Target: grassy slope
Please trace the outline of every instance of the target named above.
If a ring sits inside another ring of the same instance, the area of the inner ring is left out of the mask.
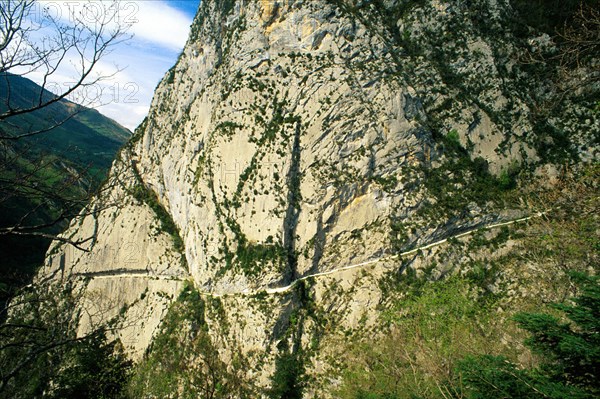
[[[421,278],[411,278],[411,271],[389,284],[389,298],[384,305],[379,331],[356,331],[353,339],[345,339],[337,343],[337,349],[343,359],[339,368],[343,382],[335,397],[344,398],[431,398],[462,397],[463,387],[455,374],[458,362],[466,356],[483,354],[502,355],[523,367],[534,367],[539,359],[521,344],[527,334],[518,328],[512,318],[517,312],[540,311],[559,315],[549,303],[565,301],[576,293],[568,275],[569,271],[599,272],[600,245],[597,190],[600,179],[600,166],[587,166],[574,177],[562,179],[555,187],[545,190],[530,186],[523,190],[524,197],[534,210],[551,209],[546,217],[533,220],[525,226],[450,244],[447,249],[428,260],[431,264],[443,258],[455,263],[452,275],[438,280],[426,270]]]
[[[17,141],[16,150],[27,147],[27,158],[33,158],[40,154],[51,154],[58,155],[76,166],[89,168],[92,175],[100,180],[109,167],[117,150],[130,137],[131,132],[111,119],[104,116],[95,110],[84,108],[65,100],[42,109],[38,111],[11,118],[8,123],[2,123],[0,127],[6,134],[13,135],[20,134],[51,126],[52,121],[62,121],[72,114],[74,109],[80,110],[77,114],[65,123],[47,133],[23,140]],[[10,104],[12,108],[25,108],[30,107],[33,101],[39,96],[41,88],[32,81],[11,74],[8,78],[11,93]],[[7,106],[7,95],[8,91],[6,77],[2,76],[0,80],[0,112],[5,110]],[[52,97],[50,93],[44,92],[43,97],[48,98]]]

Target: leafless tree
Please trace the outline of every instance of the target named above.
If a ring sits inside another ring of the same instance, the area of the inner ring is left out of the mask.
[[[103,80],[112,77],[96,73],[95,69],[102,58],[110,52],[114,46],[127,39],[127,31],[131,22],[122,19],[120,15],[121,6],[118,1],[104,2],[63,2],[64,8],[57,8],[58,15],[53,14],[49,5],[31,0],[0,0],[0,75],[6,82],[4,108],[0,114],[0,121],[10,124],[10,118],[36,111],[68,98],[85,88],[95,86]],[[14,104],[9,77],[11,73],[23,76],[37,74],[41,82],[39,96],[26,106]],[[12,140],[43,133],[65,122],[64,118],[42,129],[9,136],[1,135],[1,139]],[[75,75],[72,82],[57,85],[54,79],[60,69],[68,66],[73,69]],[[82,98],[84,105],[92,104],[97,98]]]
[[[48,133],[67,122],[87,107],[101,105],[102,99],[101,82],[112,77],[118,70],[113,73],[98,70],[99,63],[116,45],[129,38],[128,31],[134,21],[127,18],[132,14],[124,12],[124,4],[118,0],[100,1],[55,2],[28,0],[0,0],[0,208],[25,198],[30,204],[8,223],[0,224],[0,235],[29,236],[66,240],[56,236],[57,227],[74,216],[90,198],[92,185],[85,167],[74,169],[66,165],[58,165],[64,172],[64,178],[52,185],[46,184],[48,172],[57,167],[56,162],[32,151],[27,138]],[[35,77],[40,86],[34,95],[24,99],[16,86],[16,77]],[[36,123],[29,122],[27,116],[41,113],[44,117],[36,119]],[[69,74],[71,82],[59,82],[59,75]],[[50,207],[52,216],[39,220],[40,212],[48,216]]]
[[[567,22],[557,28],[552,41],[553,47],[552,51],[546,52],[536,49],[535,51],[525,50],[519,61],[524,64],[536,64],[554,68],[555,72],[551,76],[552,90],[534,107],[536,112],[544,117],[553,112],[569,96],[586,94],[596,95],[600,81],[600,33],[600,11],[596,8],[582,2],[577,10]]]
[[[560,59],[560,64],[565,67],[569,66],[576,67],[589,67],[593,57],[597,59],[600,52],[600,11],[596,8],[582,4],[574,16],[573,22],[565,26],[564,29],[558,31],[558,35],[563,43],[561,50],[556,57]],[[596,73],[599,67],[597,64],[594,65]],[[597,80],[599,76],[592,76]]]
[[[47,2],[30,0],[0,0],[0,207],[5,214],[9,204],[26,202],[8,225],[0,224],[0,236],[33,236],[67,242],[80,248],[87,239],[75,241],[56,235],[58,226],[81,210],[91,195],[91,185],[84,169],[75,169],[66,164],[60,166],[65,174],[54,183],[48,183],[48,175],[61,161],[34,152],[32,138],[50,133],[90,106],[100,105],[102,92],[86,88],[98,88],[100,83],[115,74],[98,71],[99,64],[114,47],[129,37],[127,33],[132,21],[124,19],[122,4],[118,1]],[[27,380],[30,375],[36,376],[54,360],[84,341],[91,341],[108,333],[112,327],[101,314],[93,317],[104,322],[90,327],[89,333],[77,335],[77,327],[82,316],[81,304],[85,290],[71,282],[46,282],[26,287],[2,308],[0,330],[0,397],[11,390],[11,386]],[[19,78],[33,77],[40,84],[25,98],[19,89]],[[45,116],[32,123],[28,117],[41,114]],[[70,74],[70,82],[62,82],[60,75]]]

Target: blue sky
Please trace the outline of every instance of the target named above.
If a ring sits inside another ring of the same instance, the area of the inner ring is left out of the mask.
[[[103,57],[95,67],[94,72],[102,76],[111,77],[74,95],[68,99],[88,106],[92,105],[102,113],[133,131],[147,114],[155,87],[168,69],[173,66],[182,50],[188,37],[190,27],[199,4],[200,0],[121,0],[118,16],[114,18],[127,23],[130,27],[128,32],[132,37],[113,47],[111,52]],[[53,17],[58,17],[62,21],[68,21],[70,10],[80,10],[86,2],[79,0],[38,0],[30,18],[35,26],[35,19],[49,10]],[[74,66],[78,64],[78,54],[71,54],[72,59],[67,58],[50,78],[49,83],[55,87],[61,88],[78,78],[78,74]],[[41,84],[44,71],[15,70],[19,73]],[[44,31],[37,31],[37,40],[43,40]],[[101,100],[94,103],[90,98],[98,98],[97,93],[101,93]],[[95,1],[102,0],[91,0],[93,6]]]
[[[106,104],[97,109],[132,130],[140,123],[147,114],[154,90],[160,80],[168,69],[174,65],[187,39],[189,32],[189,28],[197,9],[200,0],[179,0],[173,1],[151,0],[141,0],[135,2],[135,7],[131,7],[128,11],[135,19],[132,29],[133,38],[117,46],[112,53],[105,58],[104,63],[116,65],[124,70],[116,74],[109,91],[111,95]]]
[[[191,16],[195,15],[197,8],[198,8],[199,0],[174,0],[172,1],[168,1],[171,5],[184,12]]]

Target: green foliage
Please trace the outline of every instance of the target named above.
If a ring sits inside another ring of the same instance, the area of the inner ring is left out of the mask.
[[[588,398],[597,397],[600,392],[600,384],[597,378],[600,372],[600,338],[597,333],[600,329],[600,278],[579,274],[571,274],[580,287],[580,294],[570,303],[555,305],[555,308],[563,312],[569,321],[565,322],[549,314],[533,313],[519,313],[514,317],[520,327],[532,334],[525,342],[533,351],[541,356],[539,367],[532,369],[520,369],[514,364],[501,357],[487,356],[472,357],[464,360],[457,367],[458,377],[464,384],[464,390],[467,398],[505,398],[509,397],[548,398]]]
[[[216,130],[220,131],[223,136],[228,137],[232,137],[236,132],[238,130],[244,127],[243,125],[230,121],[226,121],[218,124],[215,128]]]
[[[472,160],[463,150],[455,145],[448,146],[455,155],[445,162],[441,167],[423,169],[425,177],[424,184],[428,191],[436,200],[435,206],[424,207],[418,212],[422,214],[445,215],[454,215],[464,211],[471,201],[481,206],[489,202],[501,203],[507,192],[516,187],[515,179],[519,168],[515,166],[507,170],[505,175],[498,177],[493,176],[489,171],[487,161],[479,157]]]
[[[463,387],[460,397],[471,399],[490,399],[523,398],[539,399],[546,398],[560,399],[565,398],[584,398],[588,397],[576,388],[571,388],[553,382],[542,375],[520,369],[513,363],[501,356],[484,355],[477,357],[468,357],[459,363],[457,367]]]
[[[168,70],[166,77],[166,80],[167,84],[171,84],[170,85],[174,83],[175,71],[175,66]]]
[[[515,175],[513,174],[508,170],[503,170],[498,178],[498,185],[501,190],[508,190],[516,187],[516,184]]]
[[[304,389],[308,378],[305,372],[306,360],[309,356],[310,351],[303,347],[303,336],[306,318],[310,317],[316,325],[324,326],[324,321],[316,315],[314,299],[309,292],[310,281],[299,281],[294,288],[292,304],[293,307],[286,322],[287,328],[278,345],[278,352],[275,362],[275,371],[271,379],[271,387],[266,393],[270,399],[299,399],[303,397]],[[320,332],[316,331],[312,338],[312,351],[318,346]]]
[[[373,177],[373,180],[380,185],[383,189],[384,190],[389,192],[393,191],[396,187],[398,183],[397,177],[393,175],[390,175],[386,177],[381,176],[377,176]]]
[[[536,135],[535,147],[537,152],[545,163],[563,163],[570,160],[578,160],[578,155],[577,150],[571,146],[571,141],[568,133],[551,124],[546,120],[537,120],[533,126],[533,130]]]
[[[35,232],[51,235],[59,233],[87,202],[89,194],[98,188],[105,177],[117,151],[130,135],[129,131],[93,109],[77,108],[73,103],[63,100],[37,111],[13,117],[0,123],[0,134],[11,136],[47,129],[57,121],[65,122],[45,133],[17,140],[2,140],[1,153],[5,160],[0,165],[0,227],[17,226],[50,226]],[[42,264],[51,239],[38,236],[1,234],[0,239],[0,252],[4,256],[0,270],[0,285],[6,289],[0,292],[0,302],[4,302],[20,288],[30,283],[36,270]],[[16,75],[1,73],[0,78],[0,113],[7,109],[10,94],[10,104],[13,109],[29,108],[39,99],[41,87],[27,79]],[[54,96],[46,90],[43,94],[45,102]]]
[[[38,285],[15,298],[12,303],[13,308],[9,319],[0,326],[0,397],[16,399],[38,397],[57,398],[121,398],[131,365],[126,359],[121,348],[106,338],[106,326],[93,327],[87,336],[77,337],[75,329],[79,322],[80,315],[77,306],[82,295],[68,286]]]
[[[384,318],[398,326],[406,327],[410,330],[418,331],[419,337],[429,342],[434,341],[443,342],[450,339],[455,328],[461,328],[463,322],[474,321],[478,315],[484,317],[485,306],[477,302],[477,297],[469,283],[460,277],[456,276],[445,280],[433,282],[427,282],[422,285],[416,285],[407,297],[394,303],[392,308],[384,313]]]
[[[291,353],[284,351],[277,356],[275,363],[275,372],[272,378],[272,386],[268,393],[269,399],[302,399],[303,386],[302,375],[304,371],[303,361],[298,353]]]
[[[394,272],[386,274],[379,282],[379,287],[386,298],[392,292],[406,292],[413,291],[418,289],[426,284],[426,279],[418,277],[414,269],[403,263],[399,268],[403,272]]]
[[[459,135],[457,131],[453,129],[454,130],[450,130],[446,136],[446,142],[456,150],[462,148],[461,144],[460,143]]]
[[[417,44],[410,40],[410,32],[405,31],[401,32],[398,28],[398,21],[406,18],[413,9],[420,6],[426,2],[423,0],[404,0],[393,2],[388,2],[377,0],[366,2],[348,2],[340,0],[333,0],[333,3],[337,5],[341,10],[352,18],[358,20],[373,32],[380,32],[380,36],[385,39],[390,50],[397,49],[391,53],[396,59],[397,64],[400,64],[398,57],[399,50],[415,55],[420,53],[420,49]]]
[[[380,394],[367,392],[360,390],[356,393],[356,394],[354,398],[357,399],[400,399],[400,396],[397,395],[392,393],[386,393]]]
[[[458,276],[435,282],[423,282],[406,286],[406,297],[393,302],[390,308],[382,314],[382,324],[390,326],[384,337],[374,340],[369,337],[365,341],[351,344],[345,351],[345,370],[343,376],[343,383],[336,397],[343,398],[390,398],[444,397],[439,390],[438,383],[446,378],[458,360],[468,354],[486,350],[497,334],[499,328],[490,323],[489,310],[493,304],[479,302],[475,289],[467,281]]]
[[[595,0],[510,0],[511,4],[517,12],[517,18],[521,21],[537,30],[545,32],[549,34],[554,35],[557,29],[561,27],[572,18],[582,4],[594,5]]]
[[[96,398],[100,399],[111,398],[124,398],[125,388],[128,380],[131,363],[124,354],[120,345],[116,347],[108,341],[104,333],[79,342],[64,356],[57,376],[51,381],[52,391],[47,397],[59,399],[72,398]]]
[[[579,295],[573,299],[573,304],[565,303],[555,305],[555,308],[563,312],[569,321],[564,323],[555,317],[546,314],[526,313],[518,314],[515,318],[520,327],[531,333],[531,337],[526,340],[526,344],[535,352],[544,357],[542,370],[556,380],[590,389],[600,394],[600,382],[597,378],[600,374],[600,277],[578,273],[571,276],[577,283],[581,291]]]
[[[223,14],[224,15],[228,15],[233,9],[235,5],[235,0],[220,0],[218,1],[220,8],[220,9]]]
[[[9,123],[2,123],[3,133],[11,136],[48,128],[53,125],[52,121],[65,121],[64,123],[46,133],[33,137],[18,140],[14,148],[19,153],[24,153],[22,159],[28,161],[43,159],[49,161],[53,159],[45,157],[53,155],[82,173],[87,172],[97,184],[104,178],[118,150],[131,135],[127,129],[93,109],[82,107],[75,109],[72,102],[64,100],[37,111],[11,118]],[[14,109],[31,107],[40,95],[41,87],[27,79],[16,75],[2,74],[0,81],[0,112],[6,109],[7,93],[20,93],[11,97],[11,105]],[[63,179],[67,174],[54,163],[50,162],[49,166],[43,169],[47,171],[59,171]],[[47,90],[44,96],[53,96]],[[6,85],[8,80],[10,85],[10,91]]]
[[[390,243],[395,253],[396,252],[400,252],[404,250],[407,243],[408,243],[409,237],[407,229],[404,223],[396,218],[392,218],[390,221]]]
[[[249,275],[257,275],[261,270],[265,263],[271,262],[281,268],[286,257],[286,251],[279,243],[271,244],[252,244],[245,241],[239,246],[236,252],[236,260],[243,271]]]
[[[497,275],[498,271],[498,267],[496,262],[488,262],[479,260],[481,261],[474,261],[469,264],[469,269],[465,277],[469,279],[474,285],[481,288],[486,295],[491,295],[491,294],[488,288],[495,282]]]
[[[237,358],[233,360],[233,371],[228,371],[228,365],[221,360],[209,334],[205,318],[205,310],[208,305],[191,283],[187,283],[176,301],[171,306],[161,326],[160,331],[154,339],[145,357],[135,368],[128,388],[129,396],[133,398],[151,397],[164,398],[170,397],[187,398],[209,397],[217,399],[234,397],[243,398],[251,398],[251,391],[236,374],[243,371],[249,366]]]

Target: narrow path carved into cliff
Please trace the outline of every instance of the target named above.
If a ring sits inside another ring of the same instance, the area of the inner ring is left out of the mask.
[[[100,278],[144,278],[160,280],[168,280],[181,281],[186,278],[170,275],[151,274],[152,270],[142,269],[130,269],[122,268],[120,269],[116,269],[92,272],[77,272],[72,274],[73,276],[78,277],[91,278],[95,279]]]
[[[207,296],[218,297],[236,296],[240,295],[247,296],[255,295],[260,293],[273,294],[284,293],[291,290],[300,282],[313,278],[317,278],[339,273],[345,271],[363,267],[384,261],[393,260],[409,255],[415,254],[421,251],[442,245],[450,240],[465,237],[473,234],[478,231],[485,230],[489,230],[522,222],[545,215],[547,212],[539,212],[537,214],[505,222],[495,223],[490,225],[477,227],[465,232],[451,236],[447,238],[424,245],[415,248],[404,252],[391,255],[384,256],[374,259],[354,264],[341,267],[327,271],[306,275],[295,280],[287,286],[270,288],[266,288],[255,290],[247,290],[239,292],[224,293],[222,294],[205,291],[200,291],[200,293]]]
[[[246,290],[238,292],[218,293],[207,291],[200,291],[201,295],[216,297],[241,296],[252,296],[260,293],[273,294],[278,294],[287,292],[294,288],[300,282],[313,278],[318,278],[358,268],[364,267],[381,262],[397,259],[405,256],[412,255],[425,250],[442,245],[450,240],[465,237],[473,234],[478,231],[485,230],[489,230],[522,222],[545,215],[547,212],[539,212],[537,214],[505,222],[496,223],[485,226],[481,226],[462,233],[457,234],[444,239],[420,246],[404,252],[380,257],[366,261],[337,268],[327,271],[305,275],[295,280],[286,286],[269,288],[263,288],[255,290]],[[181,281],[186,278],[175,276],[151,274],[151,270],[141,269],[117,269],[97,272],[82,272],[72,274],[75,276],[91,278],[146,278],[151,279]]]

